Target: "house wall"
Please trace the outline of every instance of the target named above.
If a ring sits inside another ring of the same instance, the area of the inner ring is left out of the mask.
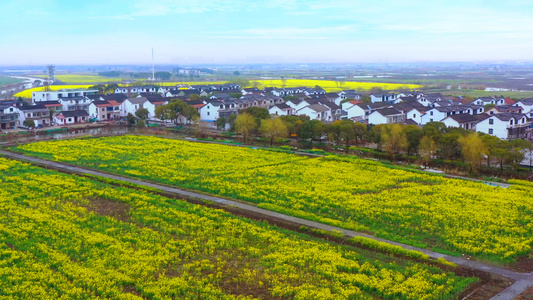
[[[508,122],[504,122],[493,116],[493,117],[488,118],[477,123],[476,128],[476,132],[481,132],[486,134],[490,134],[488,129],[492,129],[493,131],[492,135],[496,136],[501,139],[507,139],[508,137],[508,132],[507,128]],[[494,123],[492,125],[488,123],[492,119]]]
[[[200,120],[205,121],[214,121],[218,119],[219,118],[219,114],[218,110],[220,109],[219,106],[215,106],[210,103],[208,103],[200,109]]]
[[[446,113],[442,112],[439,112],[439,111],[435,109],[432,109],[428,111],[427,110],[426,114],[422,115],[421,120],[421,125],[425,125],[427,123],[432,121],[437,122],[441,121],[442,120],[447,117]]]
[[[380,124],[387,124],[387,117],[386,117],[382,115],[377,111],[375,111],[368,116],[368,123],[371,124],[377,125]]]

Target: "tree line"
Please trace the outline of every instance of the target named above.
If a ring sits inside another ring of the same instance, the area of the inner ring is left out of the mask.
[[[238,115],[232,115],[227,118],[223,117],[217,120],[217,125],[221,130],[229,123],[229,130],[242,135],[245,142],[255,135],[260,135],[269,140],[271,145],[275,143],[277,139],[286,138],[296,139],[302,146],[312,147],[314,142],[327,143],[331,146],[342,147],[346,149],[363,149],[360,147],[371,147],[380,150],[391,158],[403,155],[417,159],[427,166],[436,161],[452,162],[464,162],[468,164],[469,172],[475,174],[484,163],[487,167],[498,167],[502,170],[506,167],[511,167],[518,171],[521,162],[532,147],[531,142],[522,139],[508,140],[502,140],[495,136],[470,131],[462,128],[448,127],[443,122],[430,122],[421,127],[416,125],[393,124],[368,125],[348,120],[340,120],[330,123],[325,123],[318,120],[312,120],[306,116],[286,116],[272,117],[265,108],[251,107],[241,111]]]

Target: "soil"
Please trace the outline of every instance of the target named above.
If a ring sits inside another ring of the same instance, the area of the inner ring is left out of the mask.
[[[86,208],[90,211],[96,212],[97,214],[105,216],[109,216],[114,218],[120,221],[126,222],[130,222],[130,217],[129,212],[130,208],[129,204],[124,203],[103,198],[99,197],[93,197],[89,199],[90,205]]]
[[[523,293],[514,299],[515,300],[532,300],[533,298],[533,287],[531,287]]]

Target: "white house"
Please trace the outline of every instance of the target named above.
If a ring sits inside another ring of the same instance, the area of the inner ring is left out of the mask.
[[[126,116],[130,113],[134,115],[135,115],[135,113],[139,108],[143,108],[143,104],[147,102],[147,98],[143,97],[137,97],[135,98],[128,98],[121,104],[122,108],[121,112],[122,116]]]
[[[19,108],[20,112],[19,116],[19,120],[20,124],[23,124],[25,120],[29,119],[34,121],[35,126],[47,126],[51,125],[50,109],[43,105],[33,105],[31,106],[24,106]]]
[[[527,117],[523,114],[505,113],[501,113],[492,115],[476,124],[476,131],[496,136],[501,139],[508,139],[517,137],[519,131],[525,131],[525,128],[530,126],[532,124],[527,121]]]
[[[121,110],[121,104],[113,100],[105,101],[97,101],[92,102],[89,106],[89,113],[91,118],[95,118],[100,121],[104,121],[120,119],[121,115],[122,115]]]
[[[92,95],[98,93],[98,90],[73,90],[63,89],[58,91],[46,91],[32,92],[32,103],[35,104],[39,102],[46,101],[56,101],[62,98],[84,97],[88,95]]]
[[[280,103],[275,105],[270,108],[269,109],[269,113],[272,115],[278,116],[287,115],[293,115],[294,113],[294,109],[288,105],[284,103]]]
[[[149,119],[151,119],[155,118],[155,109],[160,106],[168,104],[168,101],[159,99],[147,99],[149,100],[143,103],[143,108],[145,108],[148,110],[149,114]]]
[[[503,105],[505,104],[505,100],[504,98],[488,97],[480,97],[473,101],[472,104],[482,106],[489,104],[499,105]]]
[[[476,131],[476,124],[490,116],[486,114],[481,114],[473,115],[465,113],[457,114],[449,116],[441,121],[448,127],[456,127]]]
[[[376,125],[380,124],[403,123],[405,120],[405,114],[398,110],[394,108],[384,108],[373,111],[368,117],[368,123]]]
[[[392,103],[397,100],[397,95],[394,93],[384,93],[382,94],[372,94],[370,95],[371,101],[372,103],[381,102],[387,102]]]
[[[519,106],[523,108],[523,112],[527,114],[529,118],[533,118],[533,98],[526,98],[528,99],[523,99],[519,101],[514,104],[515,106]]]
[[[54,117],[54,122],[58,125],[68,125],[72,124],[85,123],[89,121],[89,115],[87,111],[83,110],[79,110],[75,111],[67,111],[61,112],[55,116]]]
[[[305,107],[297,111],[296,110],[296,115],[305,115],[309,116],[311,120],[332,121],[332,117],[330,108],[323,105],[317,104],[313,104]]]
[[[203,121],[214,121],[218,119],[220,117],[219,110],[224,109],[225,107],[224,103],[222,101],[218,101],[214,100],[214,101],[207,102],[206,101],[204,106],[200,108],[200,120]]]

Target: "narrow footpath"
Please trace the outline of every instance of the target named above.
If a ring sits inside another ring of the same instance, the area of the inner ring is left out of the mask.
[[[194,198],[208,200],[224,206],[236,207],[243,210],[267,217],[278,219],[303,226],[330,231],[336,230],[342,233],[347,237],[354,237],[359,236],[403,247],[404,249],[420,251],[434,259],[443,258],[450,262],[469,268],[512,279],[516,282],[490,299],[499,300],[511,300],[533,286],[533,272],[529,273],[521,273],[490,265],[479,262],[435,252],[430,250],[416,247],[380,238],[366,234],[300,218],[264,209],[251,205],[218,197],[203,194],[129,178],[121,176],[109,174],[76,166],[72,166],[60,163],[1,150],[0,155],[13,159],[25,161],[39,165],[78,174],[89,174],[130,183],[158,189],[168,193]]]

